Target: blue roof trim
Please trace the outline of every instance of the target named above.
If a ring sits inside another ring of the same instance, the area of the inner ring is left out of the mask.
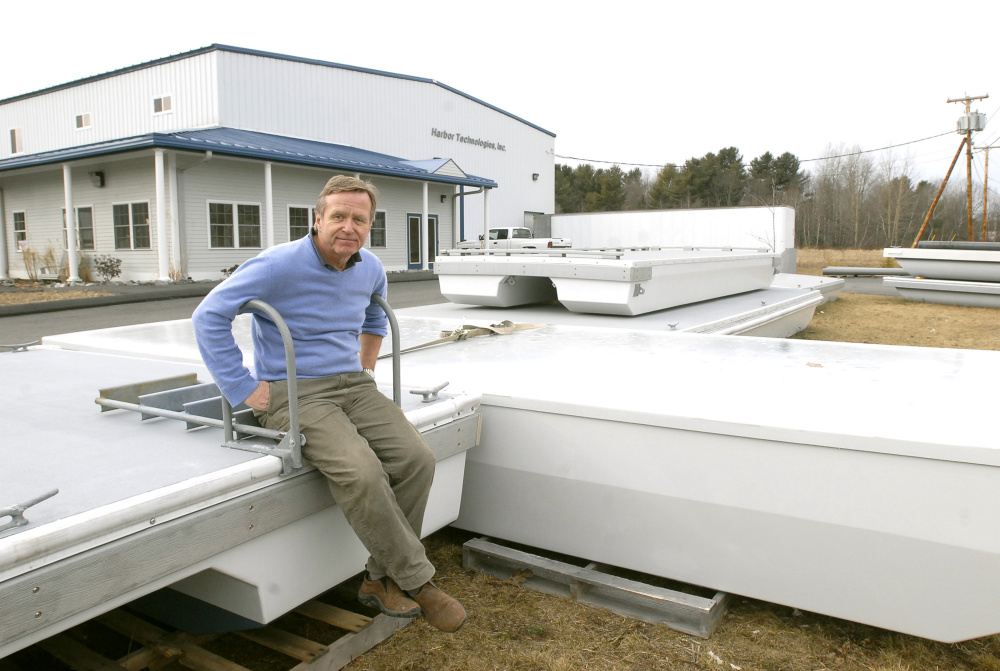
[[[222,51],[335,68],[375,75],[420,82],[435,85],[502,114],[555,138],[556,134],[513,114],[454,88],[432,79],[400,74],[314,59],[305,58],[220,44],[213,44],[209,46],[165,57],[73,81],[1,100],[0,104],[8,103],[30,98],[127,73],[204,54],[213,51]]]
[[[22,168],[58,163],[82,158],[115,154],[147,148],[167,148],[199,152],[211,151],[222,156],[232,156],[297,165],[303,165],[368,174],[478,187],[497,188],[497,183],[488,179],[471,175],[463,178],[434,174],[430,171],[399,158],[348,146],[227,128],[208,129],[167,133],[152,133],[140,136],[0,160],[0,172]]]

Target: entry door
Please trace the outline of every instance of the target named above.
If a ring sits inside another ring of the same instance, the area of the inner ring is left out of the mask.
[[[421,254],[422,246],[421,215],[408,214],[407,220],[408,260],[408,268],[412,270],[421,268]]]
[[[422,216],[418,214],[407,214],[408,265],[408,269],[420,269],[424,258],[423,253],[427,255],[429,269],[433,267],[433,260],[438,252],[438,215],[429,215],[428,239],[425,247],[423,243],[422,227]]]

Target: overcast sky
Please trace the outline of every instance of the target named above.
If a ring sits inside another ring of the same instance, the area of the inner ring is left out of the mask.
[[[576,164],[566,157],[631,164],[678,163],[730,145],[740,148],[746,162],[766,151],[795,153],[802,161],[822,157],[830,145],[874,149],[947,133],[942,137],[897,148],[919,177],[941,178],[959,144],[954,124],[965,108],[946,99],[988,93],[991,97],[972,106],[987,115],[987,130],[974,136],[977,147],[1000,142],[1000,1],[950,3],[865,1],[813,2],[683,1],[582,3],[510,0],[491,3],[366,0],[351,3],[282,1],[264,4],[177,0],[167,3],[105,1],[97,4],[49,1],[4,3],[0,59],[0,99],[217,43],[436,79],[556,133],[557,162]],[[990,185],[1000,183],[1000,152],[996,152],[996,169]]]

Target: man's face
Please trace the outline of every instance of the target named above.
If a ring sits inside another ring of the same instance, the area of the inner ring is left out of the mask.
[[[326,206],[322,216],[317,212],[315,225],[317,230],[316,243],[318,249],[330,265],[340,270],[344,269],[349,258],[362,247],[370,229],[371,201],[367,193],[348,191],[330,194],[325,197]]]

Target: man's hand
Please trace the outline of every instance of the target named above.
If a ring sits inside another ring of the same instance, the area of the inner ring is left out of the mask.
[[[269,384],[266,382],[260,382],[254,391],[244,402],[246,405],[255,410],[262,411],[266,411],[269,404]]]

